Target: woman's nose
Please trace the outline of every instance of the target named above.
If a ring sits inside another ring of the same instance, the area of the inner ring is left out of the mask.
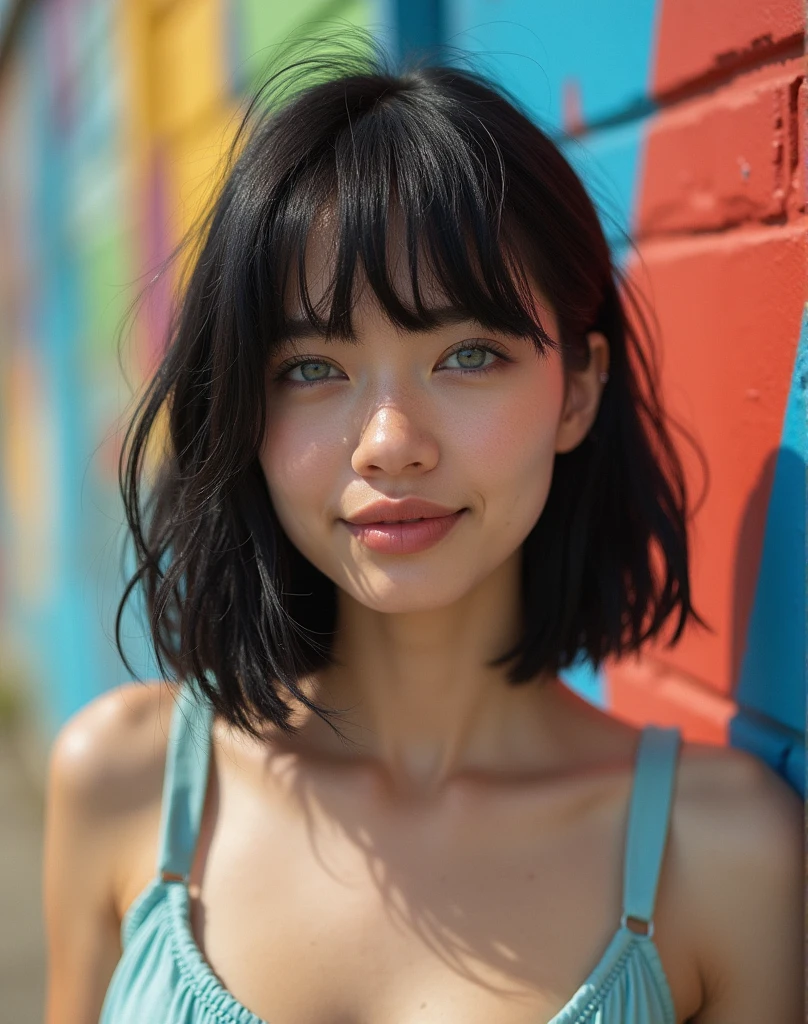
[[[364,427],[352,457],[352,468],[360,475],[386,475],[395,476],[406,472],[421,473],[429,471],[437,464],[439,453],[435,437],[401,409],[388,404],[378,408]]]

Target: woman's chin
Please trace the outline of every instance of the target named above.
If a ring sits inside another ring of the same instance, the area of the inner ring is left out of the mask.
[[[386,614],[404,614],[433,613],[443,608],[450,607],[466,595],[469,588],[459,586],[459,581],[455,579],[451,585],[446,585],[448,581],[426,578],[420,581],[400,581],[388,577],[385,581],[376,581],[366,586],[357,585],[356,580],[352,586],[344,588],[346,592],[355,601],[370,610]]]

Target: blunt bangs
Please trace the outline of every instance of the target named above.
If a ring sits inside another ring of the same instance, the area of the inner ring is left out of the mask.
[[[352,317],[359,278],[366,281],[385,316],[400,330],[424,332],[442,325],[434,301],[424,301],[424,280],[440,298],[439,306],[478,322],[485,328],[532,339],[540,355],[557,344],[546,333],[536,312],[528,272],[511,217],[503,217],[505,185],[502,157],[494,140],[477,124],[458,124],[444,98],[426,82],[407,85],[383,78],[351,80],[329,97],[334,110],[319,110],[334,128],[326,150],[312,137],[309,150],[291,166],[271,166],[283,152],[275,146],[275,137],[301,119],[294,107],[280,115],[273,131],[256,143],[255,161],[263,175],[286,183],[281,197],[267,190],[264,206],[254,204],[255,184],[248,181],[233,195],[234,208],[243,204],[243,217],[250,217],[257,240],[254,262],[244,270],[255,283],[257,321],[269,346],[300,328],[298,316],[291,324],[276,296],[287,295],[292,277],[300,318],[311,331],[327,338],[355,339]],[[325,215],[330,222],[332,276],[322,301],[313,303],[305,273],[305,247],[314,232],[322,238]],[[393,284],[392,259],[406,259],[410,296],[399,296]],[[410,102],[417,89],[419,102]]]
[[[258,459],[267,423],[266,367],[275,347],[304,328],[333,339],[355,340],[352,316],[366,286],[389,321],[404,332],[430,331],[455,314],[495,331],[530,338],[540,355],[559,348],[566,369],[588,365],[587,331],[602,330],[610,346],[610,374],[592,430],[575,450],[556,456],[547,504],[522,549],[522,634],[497,660],[509,685],[524,685],[587,658],[593,667],[636,651],[672,625],[671,646],[690,620],[704,626],[690,595],[688,523],[692,514],[683,470],[659,395],[653,340],[640,299],[615,266],[594,204],[550,134],[529,118],[514,97],[479,73],[455,67],[406,64],[399,70],[379,51],[349,53],[343,48],[293,61],[269,75],[249,103],[209,210],[168,261],[188,252],[161,358],[127,426],[119,463],[119,482],[136,563],[117,609],[115,643],[130,673],[120,633],[124,603],[142,587],[156,661],[167,682],[190,681],[224,720],[257,737],[270,725],[294,735],[290,697],[332,726],[341,713],[313,702],[300,682],[331,662],[337,610],[336,587],[291,544],[278,521]],[[307,245],[322,242],[328,285],[316,298],[306,277]],[[537,289],[555,311],[560,338],[547,336],[537,310]],[[692,436],[675,424],[703,461]],[[399,294],[393,282],[404,280],[408,294]]]

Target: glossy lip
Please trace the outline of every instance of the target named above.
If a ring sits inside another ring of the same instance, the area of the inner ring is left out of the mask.
[[[399,500],[382,499],[368,505],[349,517],[343,517],[346,523],[356,525],[400,523],[405,520],[438,518],[452,516],[465,509],[450,508],[424,499],[412,497]]]
[[[468,510],[462,509],[448,515],[432,516],[406,522],[379,522],[359,523],[344,521],[347,530],[362,544],[368,549],[382,555],[411,555],[430,549],[449,534]]]

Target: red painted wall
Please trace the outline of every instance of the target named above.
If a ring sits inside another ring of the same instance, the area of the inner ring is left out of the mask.
[[[608,668],[609,707],[628,720],[679,724],[689,739],[727,743],[729,723],[738,710],[734,695],[757,580],[769,497],[806,298],[806,243],[804,10],[795,0],[663,0],[657,31],[657,49],[649,91],[659,105],[645,137],[636,231],[642,263],[631,268],[654,301],[663,343],[662,377],[667,408],[693,428],[710,464],[709,491],[694,520],[692,569],[695,605],[713,627],[714,633],[691,629],[673,650],[659,644],[638,660]],[[693,498],[701,493],[705,477],[683,444]]]

